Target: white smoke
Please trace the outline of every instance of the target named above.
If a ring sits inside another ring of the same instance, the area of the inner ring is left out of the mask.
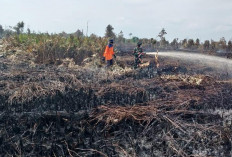
[[[198,53],[178,52],[159,52],[159,56],[170,57],[175,58],[179,60],[186,61],[186,62],[194,65],[195,64],[196,64],[212,68],[215,72],[215,73],[223,75],[228,75],[229,78],[232,78],[232,60],[230,59],[220,57],[216,56],[207,55]],[[150,54],[155,55],[155,53],[154,52],[150,52],[145,54]]]

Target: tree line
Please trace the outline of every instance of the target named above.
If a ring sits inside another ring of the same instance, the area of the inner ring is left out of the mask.
[[[109,24],[106,28],[105,30],[105,34],[103,38],[107,38],[107,39],[111,38],[115,40],[117,44],[118,47],[126,47],[129,45],[134,46],[138,41],[142,41],[143,43],[144,48],[148,50],[154,50],[158,49],[163,50],[185,50],[189,51],[208,52],[228,53],[232,53],[232,40],[226,41],[224,37],[222,37],[219,41],[211,40],[200,41],[200,39],[185,39],[181,40],[177,38],[175,38],[170,42],[166,40],[165,36],[167,33],[165,29],[163,28],[158,34],[158,35],[153,38],[147,39],[149,38],[140,38],[135,36],[131,33],[128,34],[130,38],[125,38],[124,35],[123,31],[120,31],[117,35],[114,31],[114,30],[113,26]],[[31,31],[28,27],[26,31],[24,29],[25,23],[22,21],[17,23],[14,27],[9,27],[8,29],[4,29],[1,24],[0,27],[0,38],[7,37],[8,37],[13,34],[17,34],[18,35],[22,33],[28,33],[26,34],[36,33]],[[72,35],[78,38],[87,36],[83,33],[83,29],[82,31],[78,29],[76,32],[70,34],[64,33],[66,32],[59,33],[59,35],[67,37],[71,35]],[[98,36],[94,34],[91,34],[90,37],[97,38]]]

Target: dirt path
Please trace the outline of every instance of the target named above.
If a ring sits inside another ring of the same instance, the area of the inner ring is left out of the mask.
[[[228,77],[232,78],[232,60],[216,56],[213,56],[196,53],[177,52],[159,52],[159,56],[166,57],[176,58],[178,60],[185,61],[190,64],[196,64],[208,67],[213,68],[215,72],[222,74],[228,74]],[[156,54],[153,52],[149,52],[146,54]]]

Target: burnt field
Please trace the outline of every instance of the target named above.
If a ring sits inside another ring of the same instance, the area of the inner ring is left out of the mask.
[[[83,65],[77,65],[70,59],[64,59],[57,65],[35,64],[30,54],[18,53],[10,56],[0,58],[0,156],[84,156],[88,157],[93,156],[115,157],[120,156],[134,157],[159,156],[218,156],[231,156],[232,150],[232,126],[231,122],[232,96],[232,86],[230,81],[225,81],[225,75],[215,76],[212,69],[198,65],[190,65],[186,63],[165,57],[159,58],[160,65],[157,69],[153,56],[146,56],[143,62],[150,62],[148,66],[136,70],[130,69],[133,65],[133,58],[128,54],[118,55],[115,65],[110,69],[106,69],[97,56],[84,60]]]

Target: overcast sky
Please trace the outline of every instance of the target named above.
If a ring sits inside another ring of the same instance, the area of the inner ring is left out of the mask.
[[[74,32],[78,29],[82,29],[86,32],[87,21],[89,21],[89,34],[94,33],[103,37],[107,25],[111,24],[114,28],[115,33],[119,33],[122,30],[126,38],[130,32],[134,36],[152,38],[156,38],[161,29],[165,28],[167,32],[166,38],[169,40],[176,38],[182,39],[187,38],[199,38],[202,40],[211,39],[218,40],[222,37],[224,37],[228,40],[232,39],[232,0],[0,0],[0,23],[3,27],[10,26],[14,26],[19,21],[24,21],[26,25],[25,26],[37,32],[54,32],[58,33],[64,31],[69,33]]]

